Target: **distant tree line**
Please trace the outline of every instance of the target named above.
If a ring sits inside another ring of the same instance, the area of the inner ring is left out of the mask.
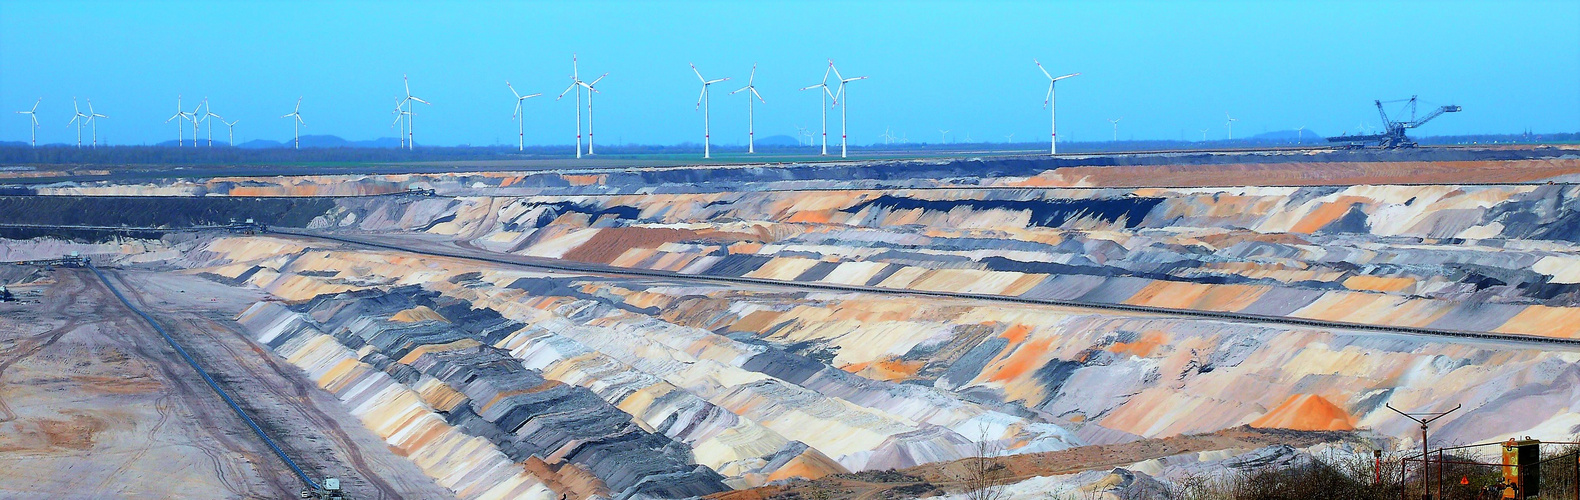
[[[414,150],[368,147],[305,148],[301,149],[281,148],[252,149],[232,147],[106,146],[95,148],[80,148],[56,144],[33,148],[21,143],[0,143],[0,165],[70,165],[93,166],[183,165],[314,165],[413,162],[564,159],[575,156],[572,146],[536,146],[522,151],[506,146],[419,147]],[[1301,145],[1327,145],[1321,136],[1302,139],[1247,139],[1204,141],[1163,140],[1110,141],[1061,143],[1061,153],[1088,153],[1156,150],[1285,147]],[[868,154],[891,154],[1021,150],[1034,153],[1047,143],[1027,141],[1011,143],[905,143],[852,146],[853,151]],[[1418,143],[1429,145],[1580,143],[1580,133],[1530,134],[1526,133],[1416,137]],[[599,147],[599,158],[671,156],[678,158],[691,158],[702,148],[697,144],[682,143],[677,145],[604,145]],[[813,146],[764,146],[756,148],[763,154],[811,155]],[[724,152],[744,152],[743,146],[717,146],[713,148]]]

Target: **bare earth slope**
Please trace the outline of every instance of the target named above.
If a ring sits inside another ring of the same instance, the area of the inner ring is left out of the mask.
[[[41,283],[42,304],[0,303],[0,335],[4,335],[0,389],[0,490],[5,496],[25,493],[59,497],[285,498],[295,496],[302,484],[245,426],[147,324],[132,315],[86,270],[56,269],[53,283]],[[391,454],[373,435],[294,371],[233,331],[236,307],[262,298],[254,292],[221,286],[194,276],[133,272],[111,274],[138,306],[153,315],[231,391],[246,395],[242,404],[308,469],[348,479],[347,489],[362,498],[441,498],[452,494],[434,484],[406,461]]]

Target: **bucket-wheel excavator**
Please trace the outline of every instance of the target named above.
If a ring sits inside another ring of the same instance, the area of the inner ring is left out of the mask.
[[[1447,105],[1439,107],[1423,116],[1416,118],[1417,96],[1408,99],[1389,101],[1373,101],[1386,128],[1382,133],[1372,134],[1343,135],[1326,139],[1332,143],[1339,143],[1349,148],[1361,148],[1371,144],[1376,144],[1383,149],[1413,148],[1419,145],[1404,134],[1407,129],[1416,128],[1445,113],[1458,112],[1463,108],[1457,105]],[[1397,121],[1390,118],[1385,109],[1384,104],[1404,102],[1403,108],[1409,111],[1410,119]]]

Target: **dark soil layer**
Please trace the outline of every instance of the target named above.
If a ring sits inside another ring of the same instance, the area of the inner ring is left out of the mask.
[[[323,214],[334,206],[334,201],[324,198],[249,198],[227,197],[116,197],[0,196],[0,224],[114,226],[175,229],[194,226],[224,224],[251,219],[264,224],[291,227],[304,227],[314,218]],[[29,236],[47,236],[55,233],[42,234],[34,233]]]

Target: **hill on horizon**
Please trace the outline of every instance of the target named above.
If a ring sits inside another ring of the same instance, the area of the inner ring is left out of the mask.
[[[399,148],[401,141],[397,138],[384,137],[371,140],[355,141],[348,140],[334,135],[302,135],[300,139],[300,147],[307,148]],[[293,147],[293,140],[278,141],[265,139],[256,139],[237,144],[235,147],[242,149],[258,149],[289,148]],[[170,147],[175,147],[179,145],[190,144],[190,140],[184,141],[166,141],[155,144],[155,146]],[[227,145],[229,140],[223,141],[216,139],[215,146]],[[206,138],[198,140],[200,144],[207,145]]]

